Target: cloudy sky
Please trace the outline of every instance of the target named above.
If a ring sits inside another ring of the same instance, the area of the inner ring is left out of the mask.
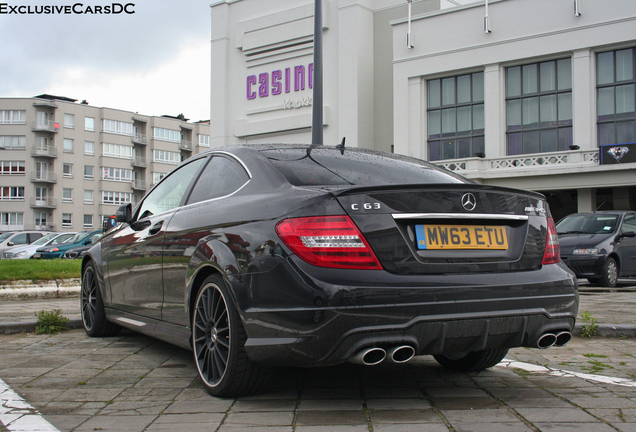
[[[0,39],[2,46],[0,53],[0,97],[31,97],[45,93],[88,101],[91,106],[115,108],[147,115],[177,115],[181,112],[192,121],[209,119],[210,78],[210,0],[131,0],[135,14],[28,14],[10,13],[12,7],[22,6],[21,11],[35,11],[43,6],[71,6],[81,4],[77,9],[85,11],[90,7],[128,3],[120,0],[0,0]]]

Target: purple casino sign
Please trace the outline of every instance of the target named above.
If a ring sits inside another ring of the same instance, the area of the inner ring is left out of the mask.
[[[298,92],[307,89],[313,89],[313,63],[306,65],[301,65],[260,73],[257,75],[248,75],[246,81],[246,95],[248,100],[278,95],[285,93]]]

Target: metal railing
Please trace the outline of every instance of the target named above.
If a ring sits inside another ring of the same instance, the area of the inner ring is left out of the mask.
[[[131,160],[131,162],[132,166],[141,167],[145,167],[147,166],[147,162],[145,157],[138,156],[134,156]]]
[[[30,206],[33,208],[56,208],[57,206],[57,199],[55,198],[50,197],[40,198],[32,197],[30,201]]]
[[[55,172],[51,171],[44,171],[39,173],[35,172],[32,173],[31,181],[34,182],[39,182],[56,183],[57,181],[57,175]]]
[[[43,148],[33,147],[31,153],[32,157],[49,157],[56,158],[57,156],[57,148],[54,146],[49,146]]]
[[[192,149],[192,143],[191,141],[181,140],[179,144],[179,149],[182,150],[191,151]]]
[[[32,131],[41,131],[54,132],[58,132],[60,127],[60,123],[52,120],[42,122],[37,120],[32,122],[31,127]]]
[[[146,190],[146,181],[144,180],[133,180],[132,183],[132,189],[139,190]]]
[[[147,143],[147,136],[143,134],[136,134],[131,137],[132,138],[132,142],[136,144],[141,144],[146,145]]]

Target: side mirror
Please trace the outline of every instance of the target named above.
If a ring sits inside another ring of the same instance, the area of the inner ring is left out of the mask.
[[[621,237],[629,237],[631,238],[636,237],[636,232],[632,231],[628,231],[621,234]]]
[[[16,244],[12,242],[9,242],[8,241],[7,246],[13,246]]]
[[[122,205],[117,209],[115,217],[115,221],[118,222],[122,222],[130,224],[132,221],[132,207],[130,203],[127,204],[123,205]]]

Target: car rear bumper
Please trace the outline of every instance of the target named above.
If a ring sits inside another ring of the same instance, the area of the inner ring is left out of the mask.
[[[276,300],[271,306],[247,307],[242,312],[248,337],[245,348],[251,360],[268,363],[309,366],[337,364],[349,360],[363,348],[380,347],[387,350],[400,345],[408,345],[414,348],[416,355],[449,353],[508,347],[535,346],[544,333],[556,333],[573,330],[578,309],[578,292],[574,275],[561,264],[549,265],[538,271],[480,275],[437,275],[403,276],[380,271],[367,271],[355,278],[352,271],[326,272],[301,262],[285,263],[287,270],[296,270],[290,277],[281,277],[280,272],[259,275],[259,283],[251,285],[253,290],[268,285],[262,283],[269,277],[277,276],[271,283]],[[281,303],[281,290],[287,292],[286,301]]]

